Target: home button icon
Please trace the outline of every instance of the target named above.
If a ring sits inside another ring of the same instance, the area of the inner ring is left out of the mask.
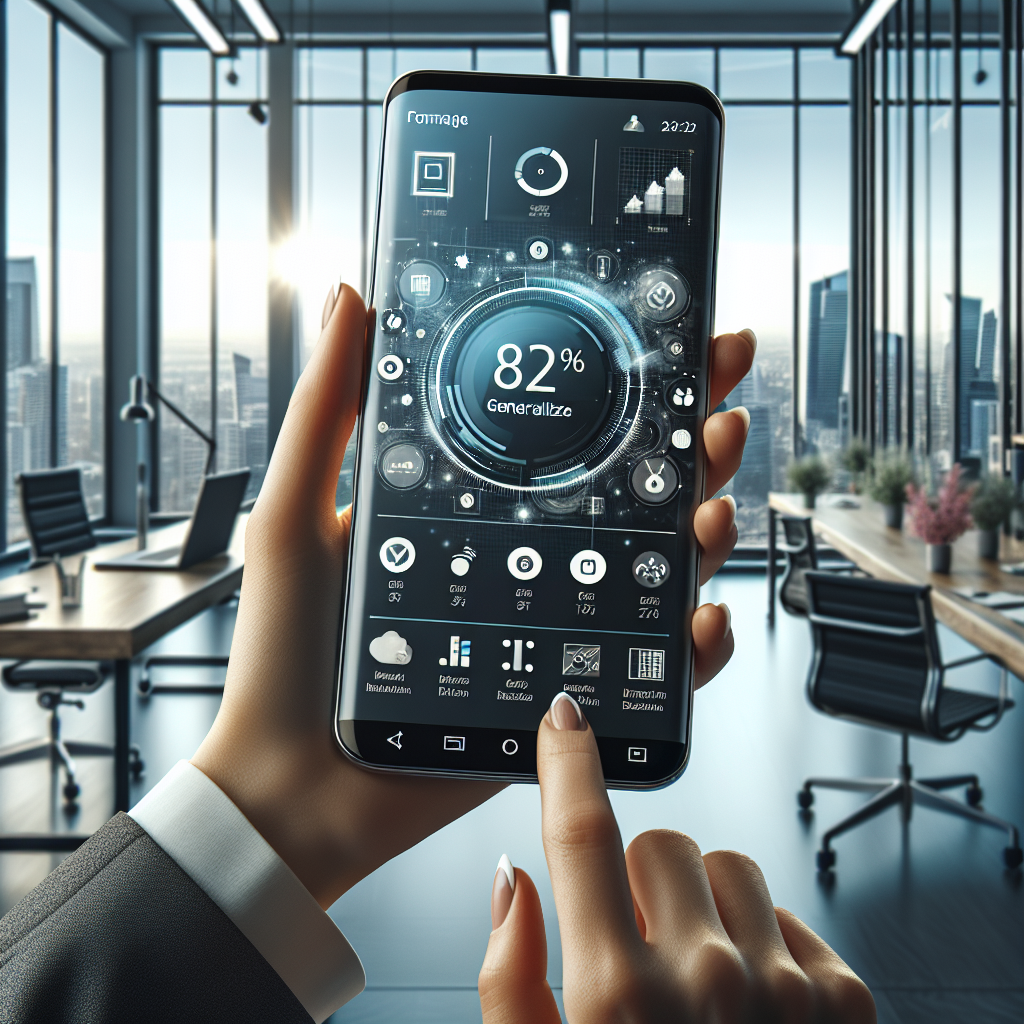
[[[511,756],[517,753],[519,748],[517,741],[513,739],[509,738],[502,743],[502,750],[504,754]]]

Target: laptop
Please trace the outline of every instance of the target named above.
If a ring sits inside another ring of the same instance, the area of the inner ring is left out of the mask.
[[[202,481],[195,508],[188,527],[184,543],[180,546],[132,551],[112,559],[93,563],[99,569],[160,570],[181,571],[225,552],[229,543],[251,472],[246,469],[207,476]]]

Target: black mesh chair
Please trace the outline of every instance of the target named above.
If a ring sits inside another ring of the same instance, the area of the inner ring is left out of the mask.
[[[947,687],[945,674],[952,669],[993,657],[983,654],[942,664],[929,588],[811,571],[804,574],[814,646],[807,687],[809,700],[820,711],[867,725],[900,732],[902,754],[897,778],[852,779],[808,778],[797,798],[804,811],[812,806],[815,787],[874,794],[864,806],[825,832],[817,859],[818,870],[828,872],[837,860],[830,843],[838,836],[899,803],[908,817],[914,803],[950,813],[1005,832],[1010,840],[1003,853],[1006,866],[1016,868],[1023,862],[1017,827],[980,809],[983,794],[976,774],[914,780],[908,757],[909,736],[949,742],[959,738],[968,730],[992,729],[1014,702],[1007,699],[1008,671],[1002,670],[998,695],[992,696]],[[961,803],[942,791],[966,786],[966,802]]]
[[[25,761],[46,758],[63,766],[66,777],[62,792],[68,803],[75,803],[80,792],[74,756],[114,756],[112,745],[62,740],[61,735],[60,707],[64,706],[85,707],[79,696],[69,700],[67,693],[87,694],[96,690],[107,677],[103,667],[95,661],[53,661],[31,660],[7,664],[2,671],[3,686],[14,691],[35,691],[38,705],[49,713],[49,736],[0,748],[0,767]],[[95,547],[96,543],[84,501],[80,471],[76,468],[20,473],[17,478],[22,514],[35,563],[47,562],[56,557],[77,554]],[[141,772],[137,751],[133,762]]]
[[[818,555],[811,517],[781,516],[781,520],[786,541],[776,547],[786,555],[786,570],[779,588],[779,600],[784,610],[791,615],[805,617],[808,613],[806,572],[819,570]],[[844,573],[857,570],[850,566],[839,566],[828,571]]]
[[[88,550],[97,546],[85,504],[80,469],[58,469],[45,471],[20,473],[16,479],[24,523],[29,536],[34,561],[39,562],[51,559],[57,555],[68,556]]]

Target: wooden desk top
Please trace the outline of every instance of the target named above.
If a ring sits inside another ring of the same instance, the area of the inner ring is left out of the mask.
[[[828,494],[819,497],[816,509],[806,510],[802,495],[770,493],[769,506],[783,515],[812,516],[814,532],[872,577],[899,582],[932,586],[932,605],[937,618],[980,649],[1001,657],[1018,678],[1024,678],[1024,627],[996,611],[962,597],[954,588],[990,592],[1006,592],[1024,595],[1024,578],[1003,572],[999,562],[982,560],[978,555],[977,531],[969,531],[954,544],[950,575],[930,573],[926,571],[926,545],[908,532],[886,528],[881,507],[866,496],[856,496],[861,508],[851,509],[830,506]],[[1024,562],[1024,544],[1002,535],[1000,555],[1002,563]]]
[[[82,586],[82,605],[76,609],[62,610],[55,566],[46,565],[0,581],[0,595],[34,590],[29,599],[47,602],[45,608],[34,610],[31,619],[0,624],[0,657],[95,659],[129,658],[204,609],[222,600],[240,586],[243,568],[246,515],[239,516],[228,552],[182,572],[137,570],[98,570],[91,564],[135,549],[135,538],[101,546],[86,552],[87,564]],[[150,532],[148,547],[154,550],[182,543],[187,522]]]

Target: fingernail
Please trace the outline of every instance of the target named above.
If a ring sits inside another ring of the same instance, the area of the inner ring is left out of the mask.
[[[729,494],[721,496],[721,500],[725,501],[730,506],[732,515],[732,522],[735,523],[737,511],[737,505],[733,496]]]
[[[745,430],[749,432],[750,416],[748,409],[744,406],[736,406],[731,411],[739,415],[743,419],[745,426]]]
[[[750,328],[745,328],[738,332],[740,336],[744,337],[749,343],[752,349],[752,353],[756,355],[757,343],[757,339],[755,334]]]
[[[512,903],[515,887],[515,873],[507,854],[502,854],[497,866],[492,887],[491,904],[492,928],[496,929],[504,923]]]
[[[557,729],[561,731],[585,731],[587,724],[579,705],[568,693],[562,691],[557,693],[551,704],[549,712],[552,724]]]
[[[731,629],[731,611],[728,605],[724,603],[720,603],[718,606],[724,613],[726,617],[726,623],[722,638],[727,637]]]
[[[337,296],[333,284],[327,297],[322,314],[322,329],[326,327],[329,321],[337,300]]]

